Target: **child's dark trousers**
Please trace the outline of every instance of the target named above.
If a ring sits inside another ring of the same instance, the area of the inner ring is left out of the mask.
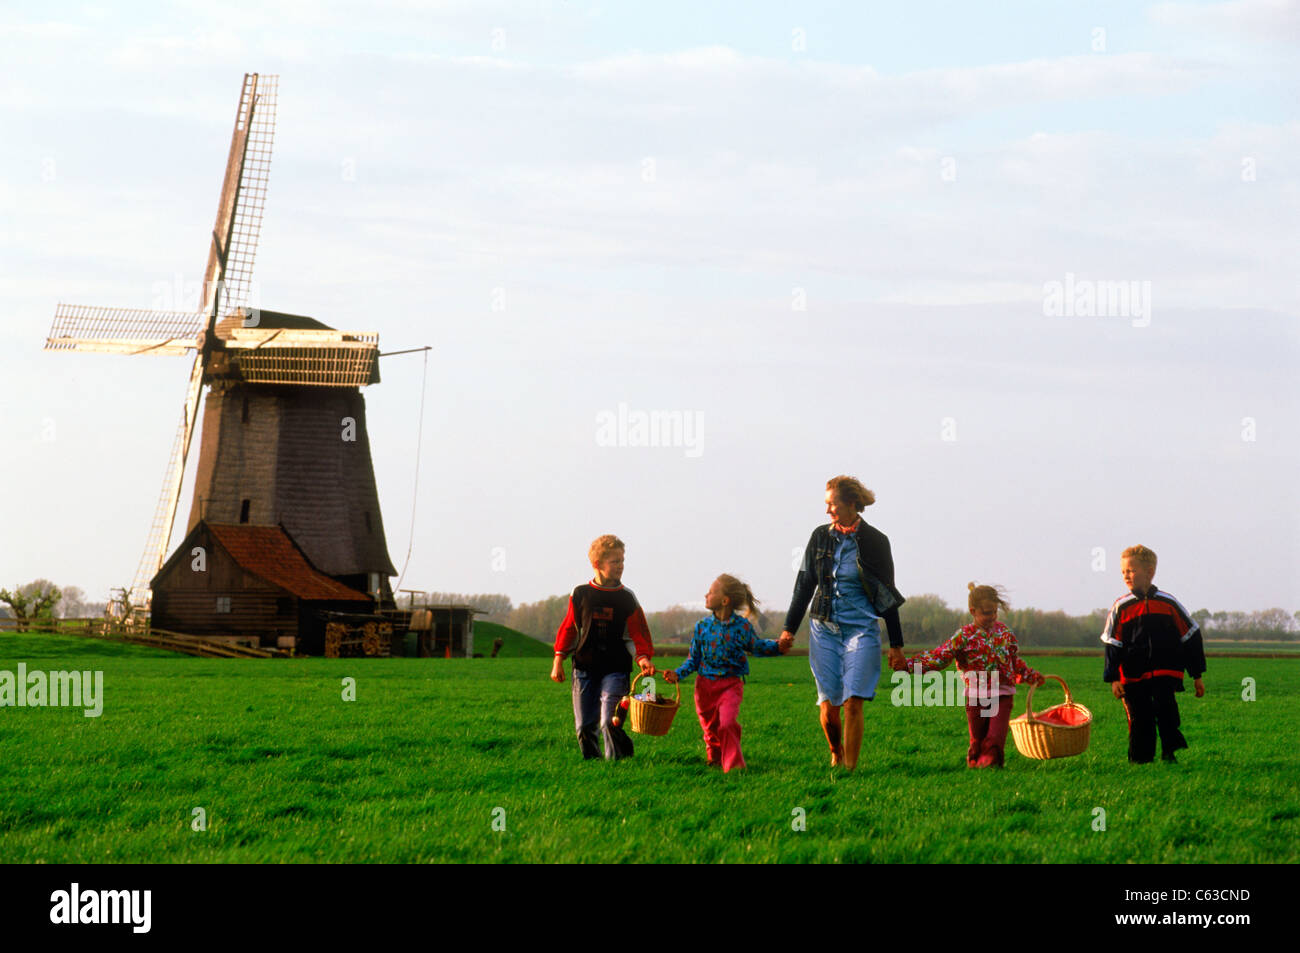
[[[1172,759],[1175,751],[1189,747],[1180,729],[1180,716],[1176,700],[1175,683],[1163,677],[1144,681],[1124,683],[1124,702],[1128,718],[1129,732],[1128,760],[1134,763],[1153,762],[1158,734],[1163,758]]]
[[[572,671],[572,690],[576,732],[583,759],[600,758],[602,753],[598,742],[603,741],[604,759],[614,760],[632,756],[634,744],[623,728],[612,723],[612,719],[619,711],[619,702],[629,691],[629,676],[625,673],[594,675],[576,667]]]

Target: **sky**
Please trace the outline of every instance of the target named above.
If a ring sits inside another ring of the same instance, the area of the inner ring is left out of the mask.
[[[168,309],[194,306],[244,72],[280,75],[274,158],[255,271],[255,302],[347,330],[378,331],[383,351],[432,346],[431,352],[382,358],[382,382],[365,390],[371,446],[390,553],[406,588],[542,599],[587,580],[589,541],[610,531],[627,542],[626,582],[648,610],[701,602],[719,572],[741,576],[769,610],[786,606],[799,552],[824,516],[825,480],[854,474],[878,496],[863,516],[890,537],[900,590],[962,604],[969,580],[1006,586],[1012,605],[1085,613],[1121,595],[1120,551],[1139,542],[1160,555],[1156,579],[1190,609],[1300,609],[1300,339],[1295,251],[1300,234],[1300,2],[712,3],[457,2],[265,3],[6,3],[0,18],[0,402],[8,427],[0,479],[0,586],[46,577],[99,598],[129,581],[139,560],[185,396],[189,358],[43,352],[56,303]],[[183,529],[193,488],[187,479],[178,520]]]

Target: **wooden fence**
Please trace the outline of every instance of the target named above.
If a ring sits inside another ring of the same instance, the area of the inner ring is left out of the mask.
[[[203,657],[254,658],[289,658],[289,653],[276,649],[269,649],[215,640],[152,628],[148,623],[132,624],[102,619],[50,619],[28,620],[21,626],[15,618],[0,619],[0,632],[26,631],[36,633],[47,632],[148,646]]]

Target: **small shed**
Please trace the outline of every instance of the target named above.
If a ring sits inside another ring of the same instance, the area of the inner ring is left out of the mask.
[[[320,654],[323,648],[327,612],[369,613],[375,605],[372,598],[318,571],[282,526],[213,524],[200,520],[152,580],[152,626],[157,629],[269,647],[291,649],[303,654]]]
[[[485,611],[469,605],[458,604],[416,606],[411,609],[408,630],[416,635],[416,656],[423,657],[450,658],[455,657],[474,657],[474,615]]]

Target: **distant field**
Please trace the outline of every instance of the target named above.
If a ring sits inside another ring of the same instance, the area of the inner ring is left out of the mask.
[[[1257,653],[1295,654],[1300,655],[1300,642],[1237,642],[1229,640],[1205,640],[1204,645],[1207,655],[1212,656],[1216,654],[1231,654],[1240,652]]]
[[[867,714],[866,757],[856,775],[831,771],[818,727],[806,658],[754,659],[742,715],[748,771],[724,775],[704,767],[698,722],[686,706],[665,738],[636,737],[637,757],[620,763],[581,762],[573,736],[569,687],[548,681],[547,645],[540,657],[467,660],[374,659],[226,660],[200,659],[67,636],[0,634],[0,669],[97,669],[104,673],[104,711],[98,719],[69,708],[0,708],[0,862],[617,862],[636,861],[1236,863],[1293,863],[1300,860],[1300,752],[1295,743],[1300,725],[1300,661],[1231,659],[1210,663],[1207,698],[1179,697],[1190,748],[1176,765],[1127,765],[1123,711],[1099,679],[1095,659],[1027,657],[1030,664],[1063,675],[1096,717],[1091,748],[1078,758],[1036,763],[1010,751],[1004,772],[965,769],[965,721],[961,708],[909,708],[890,705],[888,674]],[[356,702],[340,698],[344,677],[356,678]],[[194,808],[206,810],[208,830],[191,830]],[[1245,678],[1254,679],[1257,701],[1241,700]],[[1035,695],[1043,705],[1060,699],[1051,685]],[[1101,808],[1107,829],[1093,830]]]

